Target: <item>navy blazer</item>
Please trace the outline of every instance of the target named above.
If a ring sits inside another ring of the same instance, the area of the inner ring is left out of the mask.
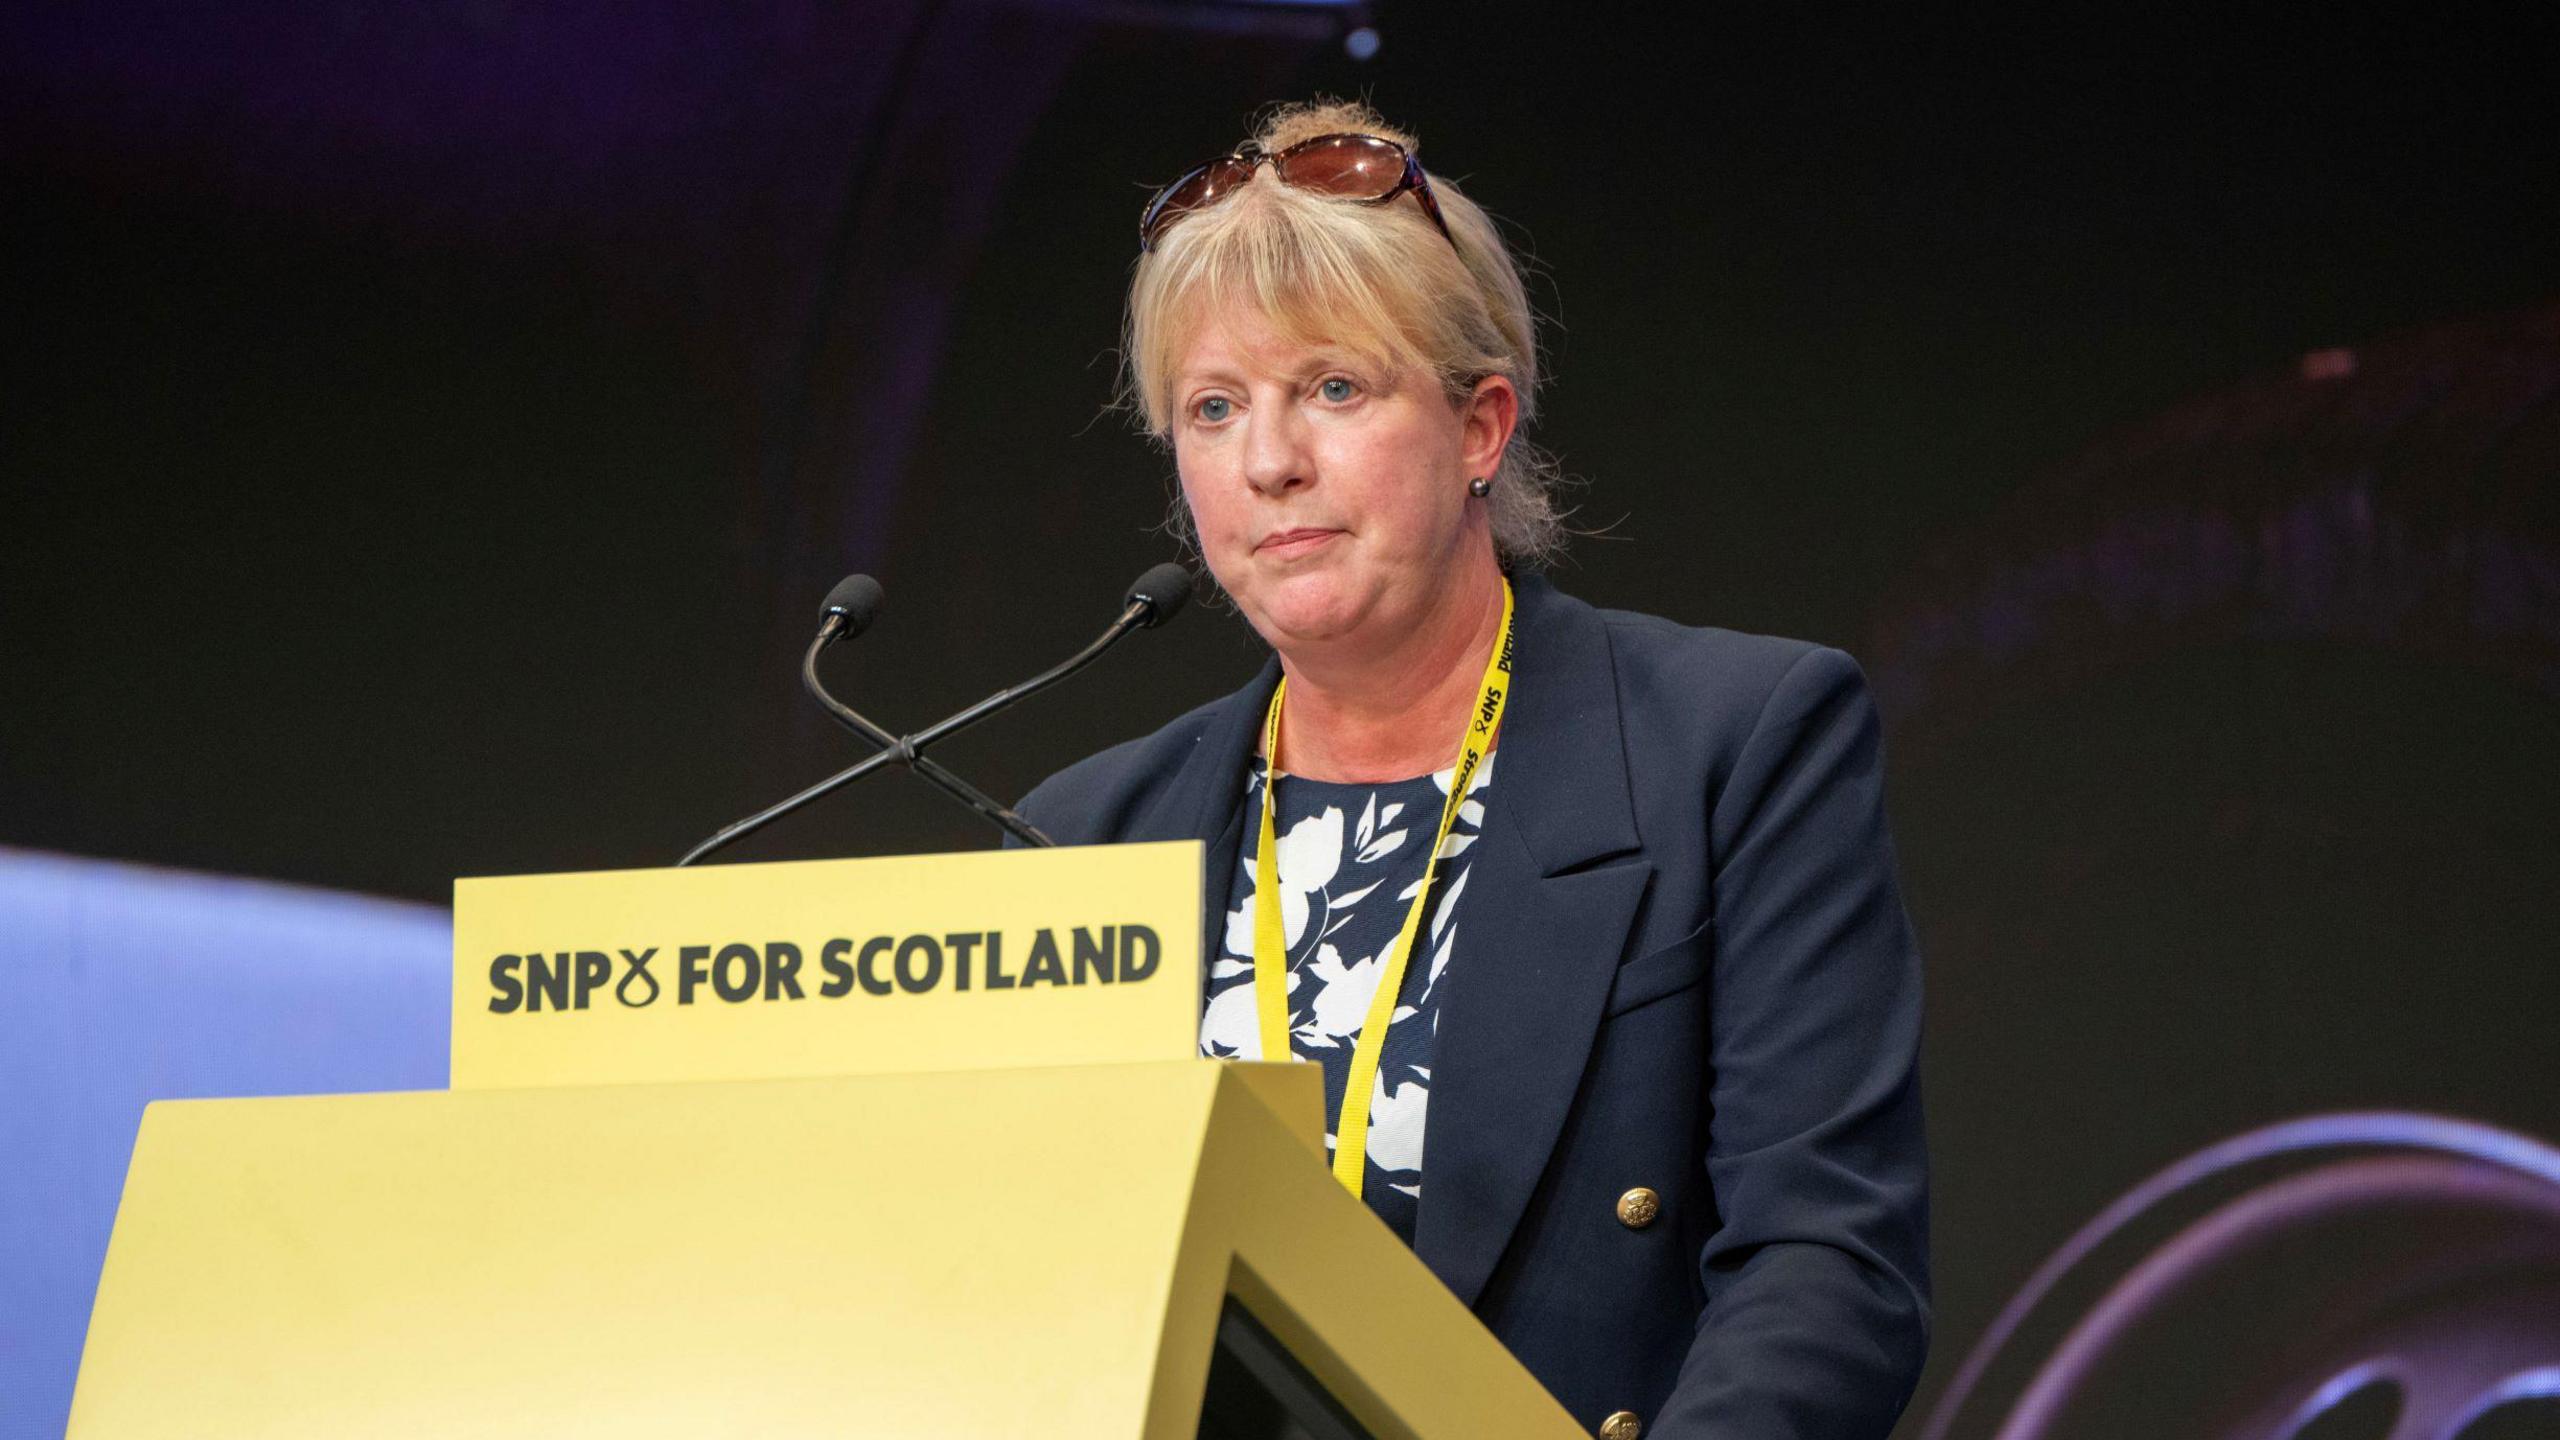
[[[1502,761],[1472,860],[1463,942],[1448,971],[1427,1116],[1415,1251],[1584,1425],[1631,1410],[1649,1440],[1885,1437],[1916,1384],[1928,1337],[1926,1167],[1917,1072],[1922,1006],[1919,958],[1899,891],[1883,803],[1879,723],[1860,668],[1840,650],[1592,608],[1534,577],[1516,577],[1515,687],[1497,743]],[[1240,853],[1247,766],[1278,670],[1275,659],[1244,689],[1050,777],[1019,808],[1062,844],[1197,838],[1210,842],[1203,954],[1216,954],[1222,900]],[[1617,1218],[1620,1195],[1640,1185],[1660,1193],[1660,1217],[1638,1229]]]

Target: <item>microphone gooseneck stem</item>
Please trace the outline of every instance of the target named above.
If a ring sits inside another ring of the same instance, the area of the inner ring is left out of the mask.
[[[834,637],[823,629],[804,654],[801,673],[804,689],[833,719],[881,748],[885,757],[907,766],[920,777],[1027,844],[1044,847],[1055,843],[1010,809],[975,788],[942,765],[922,755],[918,742],[899,738],[839,701],[826,689],[817,672],[817,659]]]
[[[1016,702],[1058,683],[1092,662],[1143,622],[1151,607],[1144,601],[1132,601],[1117,620],[1097,639],[1075,655],[1030,680],[1001,691],[912,736],[909,741],[919,751]]]
[[[882,751],[759,812],[727,826],[696,846],[675,863],[679,867],[688,866],[798,809],[891,763],[895,757],[892,751]]]

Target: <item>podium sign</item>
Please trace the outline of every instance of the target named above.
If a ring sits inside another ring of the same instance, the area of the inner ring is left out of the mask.
[[[1195,1055],[1200,998],[1201,845],[1179,842],[457,880],[451,1083],[454,1089],[782,1078],[1184,1059]]]

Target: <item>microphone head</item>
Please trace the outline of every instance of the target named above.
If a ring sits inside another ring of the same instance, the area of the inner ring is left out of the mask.
[[[1175,562],[1164,562],[1153,567],[1140,576],[1130,589],[1124,601],[1124,610],[1131,604],[1145,604],[1146,612],[1138,622],[1141,628],[1155,628],[1169,620],[1181,610],[1189,598],[1194,583],[1188,567]]]
[[[824,603],[823,614],[827,617],[840,617],[841,623],[837,638],[850,639],[863,633],[876,618],[883,599],[883,591],[880,583],[866,574],[852,574],[839,581],[828,594]]]

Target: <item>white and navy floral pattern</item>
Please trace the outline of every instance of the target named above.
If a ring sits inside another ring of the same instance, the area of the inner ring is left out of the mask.
[[[1275,813],[1281,910],[1287,948],[1291,1036],[1294,1053],[1324,1066],[1329,1153],[1356,1042],[1375,996],[1387,954],[1411,907],[1454,772],[1376,784],[1323,782],[1282,774]],[[1442,982],[1457,938],[1452,914],[1465,889],[1469,852],[1480,832],[1495,756],[1485,757],[1443,847],[1423,927],[1400,988],[1372,1093],[1363,1199],[1410,1245],[1420,1192],[1425,1113]],[[1205,1057],[1261,1059],[1253,973],[1256,868],[1265,777],[1258,758],[1250,774],[1239,869],[1230,886],[1223,943],[1210,962],[1199,1044]]]

